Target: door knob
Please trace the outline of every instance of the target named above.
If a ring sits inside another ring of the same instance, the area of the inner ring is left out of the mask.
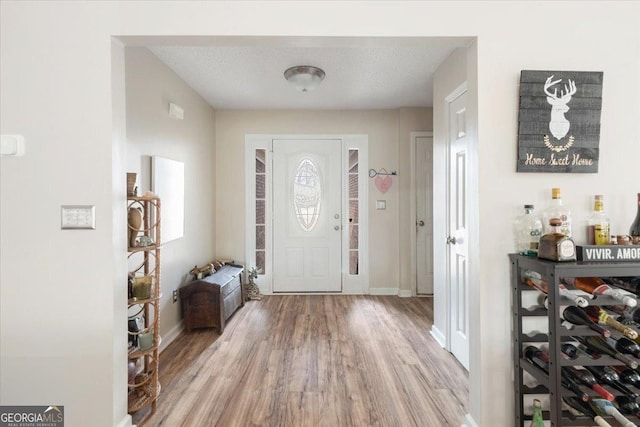
[[[426,224],[425,223],[423,220],[419,220],[418,222],[417,220],[417,225],[421,227],[422,227]]]
[[[447,239],[446,243],[448,244],[452,244],[455,245],[456,243],[456,237],[452,237],[451,236],[447,237]]]
[[[334,226],[334,230],[340,230],[340,226],[339,225],[335,225],[337,226]]]

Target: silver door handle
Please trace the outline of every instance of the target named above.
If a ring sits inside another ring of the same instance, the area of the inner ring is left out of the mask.
[[[422,227],[426,224],[425,223],[423,220],[419,220],[418,222],[417,220],[417,225],[421,227]]]
[[[334,226],[334,230],[338,231],[339,229],[340,231],[340,227],[341,226],[338,225]]]
[[[447,240],[446,243],[449,244],[455,245],[456,243],[456,237],[453,237],[449,236],[448,238],[447,236]]]

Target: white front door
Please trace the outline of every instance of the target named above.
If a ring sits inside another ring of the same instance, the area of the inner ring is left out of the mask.
[[[340,139],[307,140],[303,139],[275,139],[273,144],[273,292],[340,292],[342,288],[342,271],[341,267],[342,251],[342,175],[341,160],[342,144]]]
[[[470,139],[467,135],[466,122],[466,91],[449,101],[448,110],[449,154],[449,219],[448,234],[449,262],[450,308],[450,350],[465,368],[469,369],[469,329],[468,274],[469,270],[468,259],[468,219],[469,215],[467,190],[468,186],[468,146]]]
[[[432,254],[433,240],[432,217],[432,150],[433,136],[417,136],[414,138],[415,150],[414,164],[415,176],[416,234],[416,294],[421,295],[433,295],[433,259]]]

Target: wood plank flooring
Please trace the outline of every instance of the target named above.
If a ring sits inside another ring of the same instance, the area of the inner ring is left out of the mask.
[[[450,354],[442,349],[429,334],[432,316],[432,298],[401,298],[389,296],[349,296],[297,295],[293,296],[268,296],[259,301],[250,301],[229,320],[222,336],[211,329],[203,329],[181,334],[161,355],[160,381],[162,389],[157,412],[147,419],[143,426],[231,427],[260,426],[306,427],[315,426],[339,427],[343,426],[422,427],[460,426],[468,409],[468,374]]]

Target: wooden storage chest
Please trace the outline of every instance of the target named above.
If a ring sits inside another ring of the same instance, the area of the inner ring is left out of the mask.
[[[185,327],[187,331],[195,328],[216,327],[219,333],[223,332],[226,320],[240,307],[244,305],[244,293],[241,281],[242,266],[229,264],[224,266],[213,274],[205,278],[192,281],[181,288],[180,293],[184,316]]]

